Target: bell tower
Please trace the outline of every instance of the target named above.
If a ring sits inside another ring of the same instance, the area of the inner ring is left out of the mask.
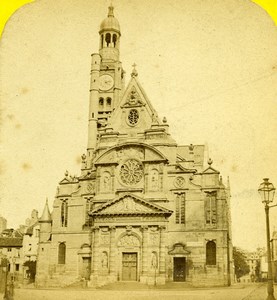
[[[99,53],[92,54],[91,74],[90,93],[89,116],[88,141],[88,159],[90,161],[97,146],[97,133],[105,128],[113,111],[118,104],[121,96],[121,92],[124,87],[124,73],[121,62],[119,61],[120,53],[120,39],[121,35],[119,22],[114,16],[114,7],[110,6],[108,9],[108,15],[101,23],[99,33]]]

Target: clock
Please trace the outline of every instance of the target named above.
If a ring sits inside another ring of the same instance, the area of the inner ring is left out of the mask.
[[[107,75],[104,75],[100,76],[99,83],[100,90],[106,91],[112,88],[114,84],[114,80],[112,76],[105,74]]]

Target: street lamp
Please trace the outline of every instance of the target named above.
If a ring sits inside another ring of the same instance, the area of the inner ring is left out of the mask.
[[[273,207],[277,205],[268,205],[273,202],[275,191],[275,189],[272,183],[270,183],[268,178],[264,178],[263,180],[264,180],[260,185],[258,191],[265,206],[266,222],[267,244],[268,267],[268,283],[267,287],[268,295],[267,300],[276,300],[274,296],[273,280],[272,271],[271,253],[270,246],[270,235],[269,214],[269,208]]]

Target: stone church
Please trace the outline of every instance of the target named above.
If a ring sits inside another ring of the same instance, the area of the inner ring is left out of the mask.
[[[80,176],[72,178],[67,172],[59,184],[51,213],[46,203],[40,222],[40,237],[38,254],[36,286],[66,286],[86,279],[88,286],[95,287],[118,281],[136,281],[151,285],[185,281],[194,286],[230,285],[232,275],[232,247],[230,225],[230,195],[229,184],[224,185],[218,171],[212,165],[212,159],[204,160],[204,145],[178,145],[169,133],[169,126],[165,118],[160,119],[138,80],[138,74],[134,65],[129,82],[125,87],[125,74],[120,61],[120,43],[121,35],[119,23],[115,16],[111,5],[107,17],[101,22],[99,34],[99,53],[92,54],[88,126],[88,140],[87,153],[82,155],[82,163]]]

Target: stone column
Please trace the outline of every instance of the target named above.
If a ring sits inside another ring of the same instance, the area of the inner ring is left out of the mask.
[[[93,252],[92,260],[93,258],[93,264],[92,271],[93,275],[97,275],[98,274],[99,260],[99,232],[100,228],[98,227],[94,227],[93,230],[94,234],[93,245],[93,249],[92,254]]]
[[[112,275],[116,275],[116,262],[115,258],[116,254],[115,234],[116,228],[115,226],[111,226],[110,229],[110,265],[109,263],[110,269],[110,274]]]
[[[159,273],[165,275],[165,249],[166,251],[165,244],[165,231],[166,227],[164,226],[160,226],[160,242],[159,249],[160,247],[159,258]]]
[[[143,277],[147,276],[148,270],[148,254],[149,256],[148,249],[148,226],[143,226],[141,227],[142,233],[142,275]]]

